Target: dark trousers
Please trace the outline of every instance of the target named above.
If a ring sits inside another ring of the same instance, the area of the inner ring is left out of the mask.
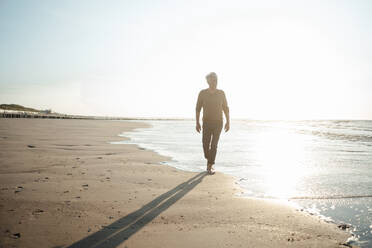
[[[220,135],[222,129],[223,123],[222,121],[203,121],[203,129],[202,138],[204,155],[210,164],[214,164],[217,151],[217,147]]]

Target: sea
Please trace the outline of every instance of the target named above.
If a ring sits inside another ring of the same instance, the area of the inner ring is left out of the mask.
[[[343,224],[350,233],[348,243],[364,247],[372,247],[372,121],[354,120],[328,120],[282,121],[232,120],[230,131],[221,133],[216,160],[214,167],[217,173],[221,172],[233,176],[244,191],[239,194],[244,197],[262,198],[284,200],[311,214],[316,215],[328,222],[333,222],[339,225]],[[164,163],[181,170],[197,172],[206,171],[206,162],[203,155],[202,146],[202,135],[195,130],[195,120],[145,120],[144,122],[150,124],[151,128],[140,128],[133,131],[120,134],[131,139],[120,143],[130,143],[172,158]]]

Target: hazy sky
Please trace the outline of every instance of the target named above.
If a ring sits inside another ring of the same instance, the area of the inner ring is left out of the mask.
[[[367,0],[257,1],[189,1],[158,1],[154,0],[112,1],[74,1],[0,0],[0,103],[16,103],[27,106],[44,109],[49,108],[60,113],[140,117],[194,117],[197,93],[206,86],[205,75],[214,70],[219,76],[218,87],[225,91],[230,106],[232,118],[279,119],[372,119],[372,1]]]

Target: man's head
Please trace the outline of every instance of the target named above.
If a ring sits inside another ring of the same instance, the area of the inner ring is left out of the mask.
[[[206,77],[206,79],[208,83],[210,88],[215,89],[217,88],[217,74],[214,72],[209,73]]]

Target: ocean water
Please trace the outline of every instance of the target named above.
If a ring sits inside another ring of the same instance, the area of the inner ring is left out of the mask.
[[[226,133],[222,130],[214,170],[235,176],[238,184],[245,190],[240,194],[244,197],[254,197],[278,199],[285,199],[297,205],[306,211],[320,216],[328,221],[351,225],[348,229],[352,235],[349,241],[363,247],[372,247],[372,121],[268,121],[234,120],[231,124],[231,130]],[[188,120],[160,120],[144,122],[151,124],[152,128],[144,128],[121,134],[131,139],[123,143],[132,143],[173,158],[167,164],[182,170],[199,172],[206,170],[206,162],[202,153],[201,135],[195,131],[194,121]]]

